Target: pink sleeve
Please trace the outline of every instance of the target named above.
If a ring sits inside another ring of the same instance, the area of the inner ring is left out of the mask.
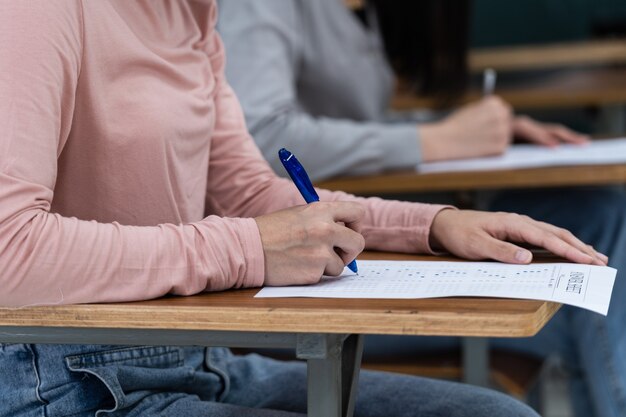
[[[368,208],[362,232],[366,242],[366,248],[372,250],[412,253],[423,253],[434,254],[429,243],[430,228],[434,218],[441,210],[454,207],[449,206],[388,200],[372,197],[366,199],[354,197],[358,201],[362,201]],[[344,199],[344,193],[320,191],[320,198],[327,201],[339,199]]]
[[[80,3],[63,0],[0,2],[0,266],[0,306],[135,300],[153,298],[169,293],[185,295],[207,290],[262,285],[264,262],[259,232],[252,217],[271,211],[304,203],[291,183],[274,175],[247,133],[236,98],[222,77],[224,55],[219,38],[211,32],[209,53],[219,84],[215,99],[217,115],[208,179],[207,208],[214,214],[231,218],[212,216],[190,225],[164,224],[152,227],[134,227],[68,218],[50,212],[57,172],[57,160],[69,135],[82,56],[82,20]],[[369,212],[365,232],[369,248],[426,251],[430,223],[437,207],[368,199]],[[353,199],[342,193],[322,193],[322,199]]]
[[[262,283],[263,257],[254,219],[221,219],[214,216],[193,224],[183,225],[165,224],[153,227],[134,227],[68,218],[50,212],[57,172],[57,160],[69,135],[82,51],[82,19],[80,3],[61,0],[0,2],[0,266],[0,305],[7,306],[134,300],[158,297],[167,293],[184,294]]]

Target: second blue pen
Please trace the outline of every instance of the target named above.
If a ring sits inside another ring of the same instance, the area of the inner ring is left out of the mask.
[[[310,203],[319,201],[319,197],[316,192],[306,172],[295,156],[289,151],[282,147],[279,151],[279,158],[293,182],[303,197],[306,203]],[[349,269],[355,273],[359,272],[358,271],[356,260],[353,260],[347,265]]]

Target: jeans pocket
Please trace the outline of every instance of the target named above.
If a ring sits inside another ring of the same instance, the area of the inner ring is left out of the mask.
[[[131,407],[151,394],[175,387],[188,385],[193,378],[193,369],[184,366],[184,351],[178,347],[163,346],[159,347],[143,346],[145,347],[130,347],[68,356],[64,359],[70,372],[81,374],[80,380],[84,382],[80,389],[84,409],[97,409],[96,416]]]

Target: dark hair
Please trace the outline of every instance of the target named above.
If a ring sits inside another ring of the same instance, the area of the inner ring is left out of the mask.
[[[442,105],[448,104],[465,92],[469,78],[467,55],[469,43],[470,0],[369,0],[369,4],[377,16],[387,56],[395,72],[404,82],[408,82],[419,94],[434,97]]]

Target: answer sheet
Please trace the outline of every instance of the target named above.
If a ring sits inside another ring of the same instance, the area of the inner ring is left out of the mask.
[[[263,288],[255,297],[308,297],[331,298],[371,298],[382,299],[427,298],[459,296],[494,297],[545,300],[576,306],[606,315],[608,311],[613,286],[617,271],[613,268],[569,263],[555,263],[516,265],[491,262],[443,262],[421,261],[374,261],[358,260],[359,274],[354,274],[346,268],[340,277],[323,277],[319,283],[313,285]]]
[[[420,164],[417,168],[418,172],[423,173],[476,171],[497,170],[554,166],[589,165],[615,164],[626,163],[626,137],[617,139],[596,140],[584,145],[563,144],[553,148],[537,145],[525,144],[513,145],[503,154],[498,156],[426,163]]]

